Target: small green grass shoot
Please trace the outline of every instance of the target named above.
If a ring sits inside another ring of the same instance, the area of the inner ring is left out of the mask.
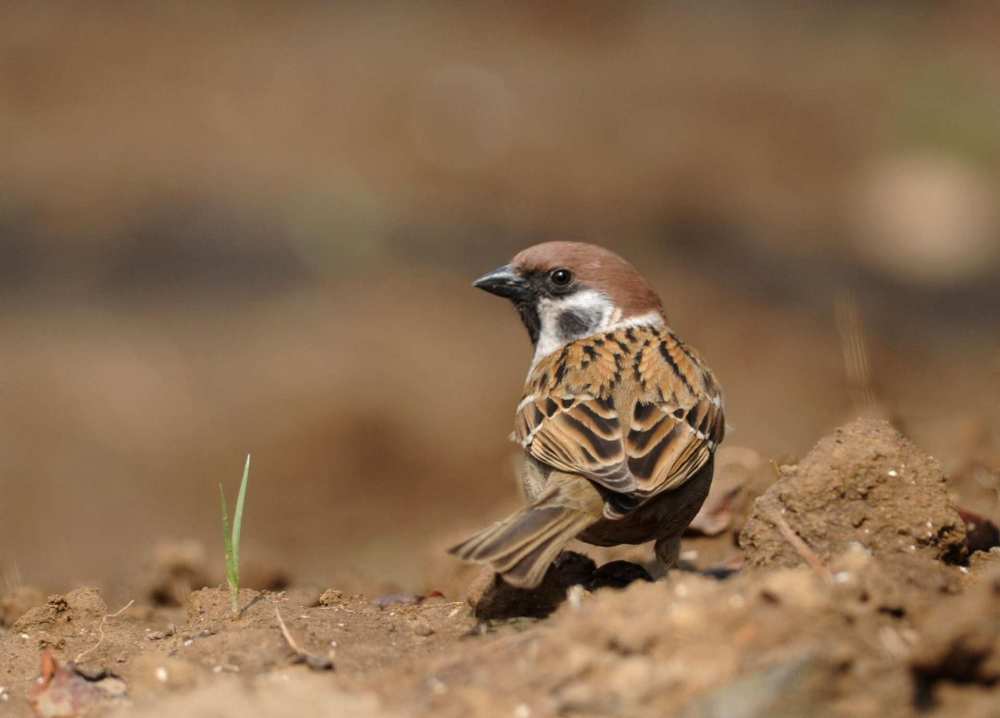
[[[227,580],[230,592],[233,619],[238,617],[240,612],[239,603],[240,569],[240,539],[244,508],[251,458],[249,453],[246,458],[242,479],[234,510],[233,521],[231,530],[228,515],[228,505],[222,482],[219,483],[221,501],[222,521]]]

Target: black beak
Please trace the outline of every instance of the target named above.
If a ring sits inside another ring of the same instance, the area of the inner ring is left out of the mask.
[[[509,266],[505,265],[481,277],[474,282],[473,286],[495,295],[506,298],[516,302],[529,299],[531,295],[531,288],[528,282],[520,276]]]

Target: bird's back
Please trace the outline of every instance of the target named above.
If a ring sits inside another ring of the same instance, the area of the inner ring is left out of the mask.
[[[706,464],[725,434],[721,390],[710,370],[670,329],[662,325],[627,327],[573,341],[538,361],[529,374],[524,395],[517,412],[514,437],[531,457],[552,468],[585,476],[622,499],[609,501],[609,514],[620,513],[658,493],[678,487]]]

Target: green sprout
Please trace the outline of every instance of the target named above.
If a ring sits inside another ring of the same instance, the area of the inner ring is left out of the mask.
[[[235,507],[232,529],[230,530],[228,514],[228,506],[222,482],[219,483],[221,501],[222,521],[226,568],[226,576],[230,591],[233,618],[239,617],[239,587],[240,583],[239,564],[240,539],[243,514],[251,458],[249,453],[246,458],[242,479]]]

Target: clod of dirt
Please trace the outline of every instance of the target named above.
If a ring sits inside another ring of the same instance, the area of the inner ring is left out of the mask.
[[[32,608],[22,615],[13,625],[13,630],[17,632],[29,632],[50,627],[58,624],[77,623],[84,621],[99,620],[108,613],[107,607],[96,588],[80,588],[63,595],[51,595],[45,604]]]
[[[843,551],[854,541],[878,555],[909,553],[955,563],[966,557],[965,524],[949,500],[945,477],[937,461],[913,445],[883,420],[861,418],[841,428],[821,441],[797,466],[781,467],[781,478],[756,501],[750,518],[739,537],[750,566],[795,566],[804,560],[779,527],[782,520],[824,561]]]
[[[427,620],[420,616],[415,616],[409,621],[410,628],[415,635],[421,637],[427,637],[434,634],[434,629]]]
[[[576,552],[564,551],[555,560],[539,586],[533,589],[523,589],[512,587],[490,569],[485,569],[478,579],[470,587],[467,599],[473,610],[475,617],[481,620],[496,620],[521,617],[544,618],[553,612],[565,599],[569,587],[588,583],[595,573],[596,565],[592,559]]]
[[[914,701],[917,707],[927,709],[935,704],[937,688],[943,683],[968,684],[983,686],[992,686],[1000,683],[1000,569],[994,569],[956,602],[941,605],[926,621],[926,628],[911,661],[914,684]]]
[[[154,605],[169,606],[182,606],[192,591],[202,588],[212,583],[208,566],[207,553],[202,543],[194,540],[166,542],[155,545],[153,556],[146,569],[142,585],[142,592]]]
[[[29,586],[18,586],[0,597],[0,626],[10,626],[29,610],[46,603],[46,596],[40,589]]]
[[[345,600],[345,595],[343,591],[333,588],[324,590],[317,601],[320,606],[328,606],[326,607],[337,605]]]
[[[82,673],[71,664],[59,665],[49,652],[45,652],[42,656],[41,676],[29,692],[29,703],[39,718],[73,718],[90,712],[109,699],[123,697],[125,693],[125,683],[114,676],[103,674],[95,676],[88,676]]]

